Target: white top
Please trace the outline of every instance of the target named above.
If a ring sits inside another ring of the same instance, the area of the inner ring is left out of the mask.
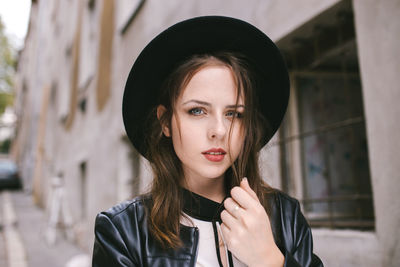
[[[215,237],[214,232],[213,226],[212,222],[200,220],[192,217],[186,214],[190,218],[191,222],[189,222],[183,218],[182,223],[188,226],[196,226],[199,230],[199,239],[197,259],[196,263],[196,267],[214,267],[219,266]],[[219,222],[216,222],[218,234],[218,239],[220,246],[220,250],[221,260],[224,266],[229,266],[227,246],[223,240],[222,232],[221,231]],[[239,261],[232,253],[232,260],[235,267],[245,267],[246,265]]]

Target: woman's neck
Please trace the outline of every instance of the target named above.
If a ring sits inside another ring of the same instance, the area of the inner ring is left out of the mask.
[[[220,203],[222,202],[226,195],[224,182],[224,178],[223,176],[218,178],[202,179],[185,179],[185,181],[183,185],[184,188],[204,197],[214,201]]]

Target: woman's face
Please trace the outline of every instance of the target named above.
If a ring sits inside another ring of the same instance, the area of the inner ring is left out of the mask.
[[[244,141],[244,137],[242,123],[242,117],[244,110],[244,99],[240,97],[236,108],[237,90],[231,70],[227,67],[223,66],[207,66],[196,73],[182,91],[176,102],[174,112],[171,123],[171,132],[167,129],[164,133],[169,136],[172,136],[173,145],[178,158],[181,160],[186,182],[193,185],[199,182],[206,182],[206,179],[223,178],[225,172],[237,158],[241,150]]]

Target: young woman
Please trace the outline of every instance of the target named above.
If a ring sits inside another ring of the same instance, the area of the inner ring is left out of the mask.
[[[93,266],[322,266],[321,260],[313,254],[311,230],[301,212],[298,201],[268,186],[260,176],[258,165],[258,153],[278,129],[286,109],[289,95],[288,73],[278,49],[266,35],[248,23],[228,17],[211,16],[195,18],[178,23],[160,34],[144,48],[133,66],[126,85],[123,102],[123,113],[125,128],[130,139],[139,152],[149,160],[153,168],[154,178],[150,192],[101,213],[96,217]]]

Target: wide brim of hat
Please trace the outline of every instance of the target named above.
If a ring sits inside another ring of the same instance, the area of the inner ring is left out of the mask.
[[[126,83],[123,99],[123,120],[127,134],[133,145],[145,157],[147,149],[146,140],[146,124],[149,114],[157,104],[157,97],[164,81],[177,65],[194,54],[201,54],[225,51],[237,52],[243,55],[248,59],[254,73],[256,94],[259,100],[259,110],[267,120],[270,130],[263,140],[263,145],[269,141],[280,125],[287,107],[289,96],[289,77],[285,63],[276,45],[262,32],[247,22],[234,18],[219,16],[206,16],[194,18],[177,23],[156,36],[142,51],[136,60],[131,70]]]

